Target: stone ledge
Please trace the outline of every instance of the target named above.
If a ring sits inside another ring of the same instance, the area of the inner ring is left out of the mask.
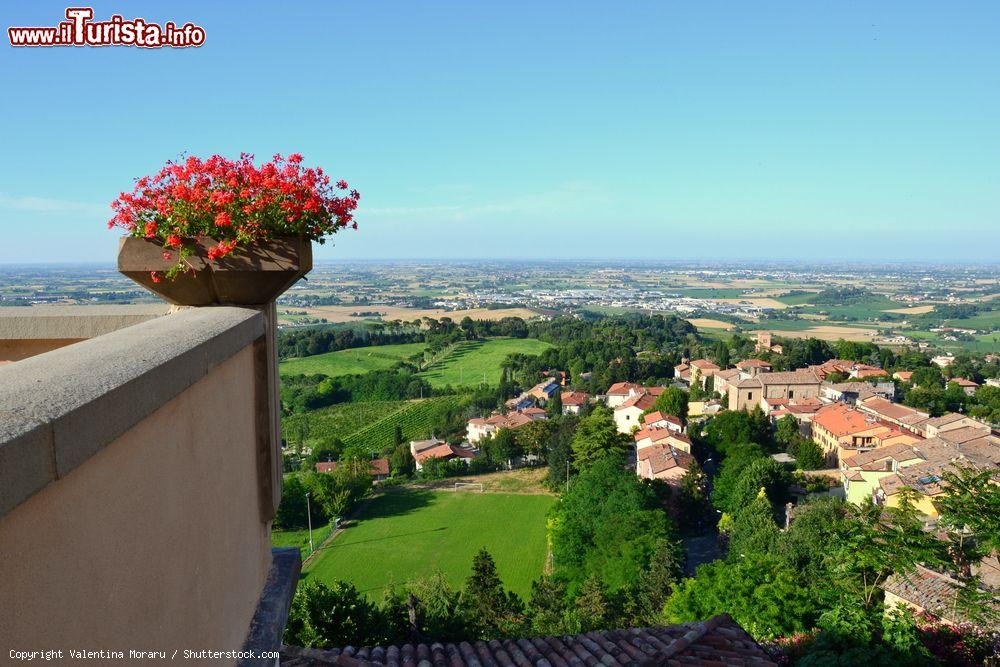
[[[27,307],[0,307],[0,340],[64,340],[93,338],[167,314],[169,306],[163,303],[154,304],[115,305],[51,305]]]
[[[260,653],[266,651],[280,651],[284,630],[301,570],[301,555],[298,547],[274,547],[272,551],[272,564],[245,642],[242,648],[246,652]],[[246,658],[238,662],[239,667],[274,665],[277,661]]]
[[[50,483],[65,475],[149,415],[209,373],[211,369],[264,335],[264,317],[257,309],[227,307],[208,307],[177,312],[30,358],[0,368],[0,517]]]

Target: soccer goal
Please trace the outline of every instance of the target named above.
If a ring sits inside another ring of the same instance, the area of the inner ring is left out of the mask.
[[[482,493],[484,492],[483,483],[472,483],[456,482],[454,486],[454,492],[465,491],[470,491]]]

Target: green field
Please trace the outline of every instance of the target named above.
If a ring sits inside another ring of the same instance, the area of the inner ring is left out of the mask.
[[[289,375],[304,374],[323,374],[333,377],[342,375],[361,374],[376,370],[387,369],[400,361],[421,353],[426,345],[422,343],[408,343],[406,344],[362,347],[321,354],[307,357],[288,359],[280,363],[280,373]]]
[[[906,307],[905,303],[899,303],[878,295],[873,295],[858,302],[839,305],[815,305],[803,307],[800,312],[809,313],[827,313],[831,322],[845,318],[853,318],[857,320],[879,319],[888,317],[903,318],[898,314],[887,313],[883,311]]]
[[[339,404],[317,410],[285,417],[282,421],[282,432],[287,441],[295,443],[304,422],[304,445],[310,448],[327,444],[335,438],[342,440],[345,445],[354,447],[368,453],[380,452],[392,444],[397,423],[402,429],[404,438],[408,440],[429,437],[435,424],[440,423],[442,414],[459,403],[463,399],[456,394],[419,400],[359,402]]]
[[[499,384],[501,372],[501,364],[506,356],[517,353],[536,355],[553,346],[548,343],[534,339],[495,338],[486,340],[461,342],[454,346],[438,360],[426,367],[420,375],[426,378],[434,387],[453,386],[471,386],[484,382],[494,385]]]
[[[294,546],[299,548],[303,561],[309,554],[309,530],[307,528],[300,530],[274,530],[271,535],[272,545],[278,547],[289,547]],[[330,535],[332,525],[328,523],[321,525],[314,525],[313,530],[313,541],[314,547],[318,548],[323,541]]]
[[[552,345],[535,339],[494,338],[485,340],[459,342],[444,351],[420,373],[433,387],[456,386],[472,386],[483,382],[499,384],[502,362],[507,355],[516,353],[529,354],[539,354]],[[352,374],[363,374],[371,371],[390,368],[399,361],[421,354],[426,346],[422,343],[364,347],[281,361],[280,372],[285,375],[308,374],[323,374],[333,377]]]
[[[453,587],[461,587],[469,574],[474,554],[483,546],[491,553],[506,586],[524,598],[529,596],[532,582],[542,574],[546,550],[546,513],[555,501],[554,496],[413,490],[393,490],[371,501],[357,521],[323,548],[303,572],[303,578],[322,581],[347,580],[376,601],[388,583],[398,584],[442,570]]]
[[[443,421],[441,415],[460,402],[462,397],[455,395],[451,395],[405,402],[398,410],[383,413],[379,418],[362,428],[342,437],[345,445],[371,453],[377,453],[384,450],[393,443],[396,425],[400,425],[404,440],[422,439],[431,436],[435,425]],[[363,405],[352,402],[351,406]]]
[[[334,438],[344,439],[357,432],[368,427],[386,416],[397,412],[408,405],[408,401],[380,401],[336,404],[332,406],[301,414],[290,415],[282,419],[282,435],[290,442],[296,442],[301,428],[300,424],[305,424],[305,432],[304,445],[310,448],[327,443]]]

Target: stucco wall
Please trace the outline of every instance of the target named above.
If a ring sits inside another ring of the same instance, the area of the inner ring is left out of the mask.
[[[0,643],[6,659],[8,649],[135,649],[152,650],[199,649],[238,650],[243,643],[271,562],[268,527],[258,513],[260,488],[256,455],[254,357],[251,345],[236,353],[65,476],[24,501],[0,519]]]

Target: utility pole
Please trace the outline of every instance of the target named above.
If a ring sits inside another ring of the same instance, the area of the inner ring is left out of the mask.
[[[306,493],[307,507],[307,517],[308,521],[309,533],[310,555],[312,555],[314,551],[313,535],[312,531],[311,518],[311,509],[310,498],[311,492]]]
[[[566,465],[566,490],[568,491],[569,482],[570,476],[570,464],[569,460],[567,460]]]

